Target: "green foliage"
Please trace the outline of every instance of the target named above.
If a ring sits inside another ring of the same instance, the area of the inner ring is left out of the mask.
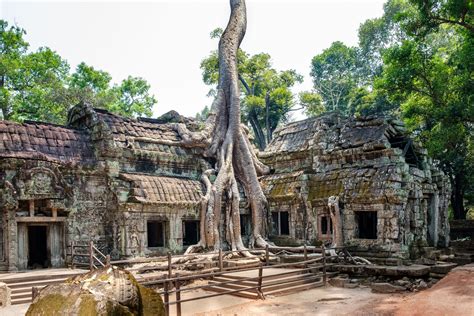
[[[107,72],[98,70],[83,63],[79,64],[73,74],[69,73],[69,64],[55,52],[46,47],[40,48],[34,52],[28,52],[28,44],[23,37],[27,32],[16,26],[9,26],[6,21],[0,20],[0,118],[19,121],[28,120],[37,120],[55,123],[65,123],[68,109],[82,100],[90,102],[96,107],[105,108],[115,113],[126,116],[138,116],[143,115],[150,116],[156,100],[149,92],[150,86],[143,78],[128,77],[119,85],[111,86],[111,77]]]
[[[92,66],[88,66],[83,62],[77,66],[75,73],[72,74],[70,80],[70,87],[78,89],[89,89],[96,93],[105,91],[109,89],[109,85],[112,79],[110,75],[107,72],[94,69]]]
[[[207,119],[210,113],[210,108],[207,106],[206,106],[200,111],[202,112],[197,113],[195,117],[196,119],[197,120],[201,122],[205,122]]]
[[[67,75],[69,68],[68,64],[56,53],[48,48],[41,48],[34,52],[28,53],[28,44],[23,37],[27,32],[16,26],[9,27],[6,21],[0,20],[0,49],[1,53],[0,64],[0,100],[1,118],[21,121],[28,119],[38,119],[56,122],[64,120],[66,109],[64,105],[55,101],[55,91],[60,88]]]
[[[323,104],[323,100],[321,96],[318,93],[305,91],[299,93],[299,99],[300,103],[305,110],[305,114],[308,116],[317,116],[325,112],[326,110]]]
[[[314,88],[317,93],[321,95],[326,111],[338,111],[344,113],[349,113],[350,91],[356,87],[358,81],[356,56],[356,49],[345,45],[341,42],[334,42],[331,46],[320,54],[313,57],[311,65],[311,75],[313,79]]]
[[[464,199],[472,203],[474,188],[472,184],[474,163],[472,145],[474,110],[474,34],[469,29],[469,24],[472,19],[472,11],[465,1],[389,1],[389,3],[403,3],[391,17],[387,14],[382,19],[391,18],[391,30],[398,29],[403,35],[382,49],[371,48],[374,55],[380,54],[383,60],[380,73],[374,77],[371,93],[365,94],[361,93],[355,100],[363,100],[362,104],[372,104],[369,108],[376,108],[376,99],[370,100],[373,94],[383,98],[385,104],[400,114],[409,128],[423,141],[431,156],[438,161],[441,168],[450,176],[453,192],[451,200],[455,218],[465,217]]]

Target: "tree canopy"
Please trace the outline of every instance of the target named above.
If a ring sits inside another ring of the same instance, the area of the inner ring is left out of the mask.
[[[29,45],[24,37],[27,31],[17,26],[9,26],[6,21],[0,19],[0,118],[14,121],[36,120],[54,123],[65,123],[68,109],[81,101],[89,101],[97,107],[104,108],[118,114],[131,117],[142,116],[151,116],[153,106],[157,102],[154,96],[149,93],[150,87],[144,78],[130,76],[118,84],[111,84],[112,78],[107,72],[95,69],[83,62],[78,65],[74,72],[70,74],[70,67],[66,60],[48,47],[42,47],[33,52],[28,51]]]
[[[281,122],[285,122],[296,104],[296,95],[290,90],[294,85],[302,82],[303,77],[294,70],[287,70],[279,71],[272,67],[271,56],[266,53],[262,53],[251,55],[240,49],[237,54],[239,77],[241,88],[243,92],[241,106],[242,104],[242,120],[251,126],[255,139],[256,143],[260,149],[264,149],[271,139],[274,131]],[[216,86],[219,74],[219,63],[217,51],[213,51],[209,56],[202,60],[201,65],[203,81],[208,85]],[[212,39],[223,31],[219,28],[210,33]],[[216,93],[213,88],[209,94],[212,95]]]
[[[430,154],[451,179],[453,193],[451,203],[456,218],[464,218],[466,214],[465,201],[470,205],[474,202],[472,179],[474,178],[472,145],[474,110],[474,39],[473,18],[474,6],[472,1],[441,0],[388,0],[384,6],[384,13],[382,17],[368,20],[359,27],[359,47],[348,47],[337,41],[313,59],[311,73],[313,77],[315,90],[322,96],[323,111],[336,110],[349,115],[379,114],[400,116],[414,134],[424,143]]]

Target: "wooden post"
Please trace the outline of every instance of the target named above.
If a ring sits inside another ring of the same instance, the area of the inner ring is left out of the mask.
[[[181,295],[179,278],[179,274],[176,274],[175,286],[176,294],[176,303],[177,301],[176,310],[177,316],[181,316],[181,304],[180,299],[181,301]]]
[[[307,261],[308,259],[307,252],[307,248],[305,243],[304,248],[304,261]],[[307,267],[307,263],[305,263],[305,268]]]
[[[93,269],[93,264],[94,266],[93,259],[93,242],[92,239],[89,243],[89,267],[91,272]]]
[[[263,272],[262,263],[260,263],[259,268],[258,285],[258,292],[261,299],[265,299],[264,298],[262,290],[262,282]]]
[[[38,296],[39,292],[39,288],[34,286],[33,288],[32,286],[32,300],[33,300]]]
[[[265,251],[265,260],[267,267],[269,264],[269,246],[270,245],[266,244]]]
[[[169,306],[170,308],[169,301],[168,285],[168,281],[165,281],[164,284],[164,297],[165,315],[168,316],[169,316]]]
[[[168,261],[168,278],[171,278],[172,276],[172,265],[171,260],[172,262],[171,252],[169,252],[167,253]]]
[[[73,269],[75,268],[74,264],[75,246],[75,242],[73,241],[71,241],[71,268]]]
[[[323,285],[326,286],[327,279],[326,272],[326,252],[324,244],[322,246],[323,265]]]
[[[106,255],[106,263],[105,264],[107,267],[111,265],[111,261],[110,254]]]
[[[219,249],[219,271],[221,272],[223,271],[223,267],[222,254],[222,249]]]

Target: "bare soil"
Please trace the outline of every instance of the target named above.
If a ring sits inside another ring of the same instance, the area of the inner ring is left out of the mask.
[[[425,315],[434,316],[441,315],[474,316],[474,265],[468,265],[455,269],[431,288],[418,293],[392,294],[375,294],[368,288],[351,289],[330,287],[315,289],[286,296],[273,298],[267,297],[266,301],[254,301],[243,304],[207,312],[195,313],[195,315],[348,315]]]

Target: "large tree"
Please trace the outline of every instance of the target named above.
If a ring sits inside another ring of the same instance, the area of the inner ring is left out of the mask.
[[[330,47],[326,49],[320,54],[313,57],[311,64],[311,75],[313,79],[314,88],[317,93],[321,95],[326,111],[338,111],[344,113],[350,113],[350,94],[352,90],[356,88],[358,83],[357,66],[357,52],[355,48],[346,46],[341,42],[334,42]]]
[[[49,48],[43,47],[33,52],[28,51],[29,45],[24,38],[25,30],[16,26],[9,26],[6,21],[0,20],[0,119],[17,121],[36,120],[60,124],[65,124],[68,109],[81,101],[88,101],[96,107],[108,109],[112,112],[125,116],[133,117],[140,116],[151,116],[153,105],[157,103],[155,98],[150,92],[150,86],[143,78],[130,76],[119,84],[111,85],[111,75],[104,71],[98,70],[84,63],[79,64],[74,73],[70,74],[68,63],[55,52]]]
[[[418,6],[407,6],[398,13],[396,21],[405,32],[406,38],[386,49],[383,54],[384,64],[382,73],[375,81],[375,89],[380,93],[385,94],[390,101],[400,105],[401,114],[407,124],[425,144],[431,156],[439,161],[441,167],[451,179],[452,189],[451,203],[455,218],[461,219],[466,217],[465,202],[472,203],[474,188],[472,184],[474,163],[472,146],[474,114],[474,35],[469,26],[472,16],[472,9],[463,1],[411,1]]]
[[[272,67],[271,58],[270,54],[262,53],[250,55],[239,48],[237,55],[237,65],[239,73],[239,81],[243,92],[241,100],[243,121],[250,126],[255,137],[255,141],[260,150],[263,150],[273,137],[273,133],[279,124],[286,121],[295,104],[295,96],[290,89],[295,85],[302,82],[303,77],[294,70],[290,70],[278,71]],[[203,81],[207,84],[213,86],[218,83],[219,73],[219,60],[218,51],[213,52],[201,62],[201,68],[203,72]],[[211,33],[211,37],[214,38],[222,33],[222,29],[216,29]],[[214,88],[210,94],[215,94]]]
[[[66,108],[64,104],[58,102],[55,98],[55,91],[61,88],[64,81],[68,74],[69,66],[57,53],[48,48],[40,48],[34,52],[28,52],[28,44],[23,37],[26,32],[22,29],[16,26],[9,27],[6,21],[0,20],[0,100],[1,118],[5,119],[22,121],[26,119],[34,119],[53,122],[60,122],[65,118]]]
[[[201,220],[201,238],[198,244],[188,248],[187,253],[200,249],[206,249],[215,250],[228,247],[233,250],[239,250],[244,254],[248,254],[241,238],[239,199],[239,184],[243,187],[252,215],[252,235],[250,243],[250,247],[256,246],[263,247],[267,245],[265,238],[267,234],[268,221],[267,202],[257,178],[258,174],[268,172],[268,168],[259,162],[251,146],[245,126],[241,125],[240,90],[237,57],[238,49],[245,33],[246,27],[246,9],[244,0],[230,0],[231,14],[227,27],[220,38],[218,54],[219,72],[216,96],[211,109],[212,113],[208,117],[203,130],[199,132],[190,132],[183,124],[177,124],[176,128],[183,138],[182,145],[205,147],[206,155],[215,159],[215,169],[204,172],[202,177],[207,189],[206,194],[202,201]],[[212,172],[217,172],[214,182],[210,181],[209,176]],[[221,221],[222,216],[226,217]]]

